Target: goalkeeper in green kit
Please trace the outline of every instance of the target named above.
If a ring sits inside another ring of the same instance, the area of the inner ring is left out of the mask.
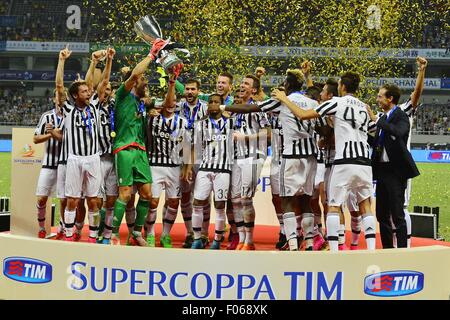
[[[146,111],[143,99],[148,85],[148,81],[144,74],[151,62],[156,59],[160,50],[166,45],[166,40],[156,39],[153,43],[150,53],[134,68],[132,72],[126,75],[124,83],[119,87],[115,95],[116,102],[111,117],[111,134],[114,139],[113,150],[119,189],[119,195],[114,206],[114,216],[112,225],[113,231],[111,239],[111,244],[120,245],[119,230],[126,208],[127,204],[131,197],[133,185],[136,185],[139,195],[139,200],[136,207],[136,214],[135,229],[129,236],[129,245],[147,246],[147,244],[141,233],[148,211],[151,198],[151,189],[152,177],[145,145],[146,119]]]

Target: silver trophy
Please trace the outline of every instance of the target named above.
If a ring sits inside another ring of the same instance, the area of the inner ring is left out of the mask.
[[[151,46],[156,39],[163,39],[163,35],[160,27],[154,16],[146,16],[141,18],[135,23],[134,28],[138,36]],[[176,55],[176,51],[180,51],[184,53],[188,57],[190,52],[181,45],[170,41],[170,36],[167,43],[160,51],[157,58],[156,62],[160,64],[164,69],[168,73],[172,73],[172,68],[176,65],[182,63],[182,60]]]

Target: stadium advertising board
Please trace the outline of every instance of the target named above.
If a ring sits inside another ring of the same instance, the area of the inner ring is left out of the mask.
[[[233,251],[197,250],[108,246],[45,240],[0,234],[0,275],[0,299],[143,299],[238,300],[334,300],[357,299],[447,299],[450,291],[450,274],[447,269],[450,262],[450,248],[438,246],[407,249],[378,250],[373,252],[365,251],[327,252]]]
[[[19,235],[36,236],[38,232],[38,224],[36,221],[36,199],[35,195],[37,183],[41,167],[45,144],[33,144],[34,128],[13,128],[12,135],[12,150],[11,181],[11,225],[10,229],[13,234]],[[51,201],[48,201],[46,211],[46,228],[47,234],[50,234],[51,215]]]
[[[69,49],[75,53],[89,53],[89,43],[85,42],[51,42],[29,41],[5,41],[0,47],[2,51],[25,52],[52,52],[57,53],[68,45],[69,45]]]
[[[258,46],[243,46],[240,51],[244,54],[263,57],[290,57],[294,56],[321,57],[339,57],[343,55],[348,55],[353,56],[356,58],[360,55],[374,57],[372,58],[383,57],[395,59],[415,59],[418,55],[430,60],[450,60],[450,51],[447,49],[421,49],[417,48],[409,49],[390,49],[376,50],[365,48],[332,48],[310,47]]]

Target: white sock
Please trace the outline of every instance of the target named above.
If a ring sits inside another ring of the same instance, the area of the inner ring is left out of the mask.
[[[41,207],[38,205],[36,205],[37,211],[37,218],[39,225],[40,229],[44,229],[45,227],[45,219],[46,209],[46,205],[45,205]]]
[[[149,235],[155,235],[154,227],[156,219],[157,211],[157,209],[155,208],[150,208],[148,214],[146,218],[145,224],[146,228],[146,236]]]
[[[208,204],[203,207],[204,209],[204,213],[202,227],[202,234],[208,236],[209,232],[210,219],[211,205],[209,202]]]
[[[284,225],[283,217],[283,213],[276,213],[278,221],[279,221],[280,227],[280,232],[281,234],[285,234]]]
[[[329,212],[327,216],[326,222],[327,234],[327,239],[329,244],[330,250],[335,252],[338,251],[338,232],[340,224],[340,220],[339,215],[337,212]]]
[[[412,228],[411,217],[407,208],[404,209],[405,217],[407,232],[407,248],[410,248],[411,246],[411,240]]]
[[[298,250],[297,233],[297,220],[294,212],[289,212],[284,214],[283,213],[284,229],[285,227],[286,236],[291,251],[296,250]]]
[[[136,209],[134,206],[131,208],[126,208],[125,218],[127,225],[129,233],[130,235],[134,230],[135,221],[136,215]]]
[[[338,244],[340,245],[344,245],[345,243],[345,224],[341,224],[339,225],[338,236]]]
[[[71,237],[73,234],[73,230],[76,213],[76,210],[70,211],[69,212],[67,208],[64,213],[65,227],[66,238],[67,237]]]
[[[216,241],[220,241],[223,239],[223,235],[225,231],[225,209],[216,209],[218,208],[215,209],[216,213],[215,228],[215,233],[214,238]]]
[[[201,230],[202,230],[203,217],[204,211],[203,212],[204,207],[202,206],[193,206],[192,222],[194,235],[194,239],[200,239],[202,234]]]
[[[314,220],[314,214],[312,213],[303,213],[302,216],[302,228],[304,232],[305,238],[306,249],[311,248],[312,248],[313,244]]]
[[[359,241],[360,234],[361,230],[361,224],[362,220],[361,216],[357,216],[357,217],[352,216],[351,219],[351,224],[352,236],[351,245],[356,246],[358,245]]]
[[[94,212],[90,210],[89,210],[88,214],[89,226],[89,237],[92,238],[96,239],[98,235],[98,231],[100,222],[100,215],[98,211]]]
[[[105,239],[109,239],[111,238],[112,228],[113,212],[114,208],[113,207],[111,208],[106,208],[105,219],[104,224],[105,224],[103,232],[103,238]]]
[[[177,214],[178,210],[177,208],[168,207],[163,220],[163,227],[162,236],[165,235],[169,235],[172,227],[176,219]]]
[[[244,226],[245,234],[245,244],[253,244],[254,223],[255,219],[255,212],[253,204],[253,201],[250,199],[244,199],[242,200],[243,206]]]
[[[192,203],[190,202],[186,202],[188,203],[181,203],[181,211],[184,222],[186,229],[187,233],[191,234],[193,233],[192,226]]]
[[[375,250],[376,246],[376,223],[375,218],[371,213],[367,213],[362,216],[362,223],[364,230],[367,247],[368,250]]]
[[[239,242],[244,244],[245,240],[245,234],[244,225],[243,210],[241,201],[240,197],[236,199],[232,199],[232,201],[234,220],[236,225],[237,231],[239,234]]]

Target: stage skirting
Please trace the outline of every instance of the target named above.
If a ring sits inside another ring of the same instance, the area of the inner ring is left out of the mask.
[[[207,300],[223,299],[236,300],[279,300],[414,299],[448,299],[450,294],[450,248],[441,246],[369,251],[348,251],[336,253],[326,252],[293,252],[259,251],[254,252],[172,249],[97,245],[44,240],[7,234],[0,234],[0,257],[1,261],[0,280],[0,299],[79,299],[83,300],[116,299],[184,299]]]

